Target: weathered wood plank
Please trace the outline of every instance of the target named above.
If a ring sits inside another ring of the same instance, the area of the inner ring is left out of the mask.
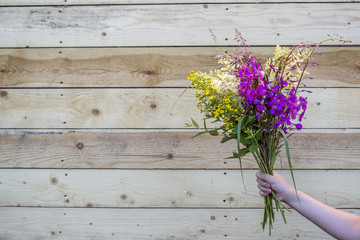
[[[72,208],[68,209],[58,208],[2,208],[0,210],[0,238],[5,240],[10,239],[24,240],[35,239],[48,239],[52,237],[65,240],[114,239],[140,240],[145,239],[165,239],[190,240],[194,239],[215,240],[226,238],[233,239],[256,239],[260,240],[268,238],[268,231],[262,232],[260,224],[263,212],[259,209],[101,209],[97,208],[91,209],[82,209]],[[280,215],[275,215],[277,217],[271,239],[306,239],[310,240],[327,239],[333,239],[314,225],[295,212],[286,214],[288,224],[283,224]],[[344,210],[359,215],[360,211],[356,209]]]
[[[209,4],[205,6],[200,4],[158,5],[77,6],[60,7],[8,7],[0,8],[0,32],[2,37],[0,47],[69,47],[92,46],[199,46],[214,45],[214,41],[208,32],[210,27],[217,36],[217,44],[224,45],[238,45],[233,39],[235,27],[239,29],[250,45],[272,45],[276,44],[291,45],[307,41],[319,41],[327,37],[328,33],[336,33],[352,40],[354,44],[360,44],[360,22],[358,15],[360,8],[359,4],[354,3],[342,4],[333,3],[295,4]]]
[[[225,208],[241,207],[248,208],[263,208],[263,199],[259,196],[255,174],[256,170],[244,170],[244,176],[247,193],[244,191],[239,170],[119,170],[59,169],[0,169],[0,191],[1,195],[0,206],[31,206],[54,207],[168,207],[181,207],[210,208],[214,207]],[[346,208],[359,208],[360,190],[360,175],[358,170],[294,170],[298,188],[319,200],[335,207]],[[291,181],[290,171],[278,170],[290,183]]]
[[[0,0],[0,6],[21,6],[44,5],[58,5],[62,6],[77,5],[96,5],[100,4],[104,5],[119,4],[180,4],[209,3],[254,3],[258,4],[265,3],[285,3],[298,2],[300,1],[282,0],[260,0],[262,1],[254,0],[201,0],[154,0],[93,0],[52,0],[51,2],[44,0]],[[343,3],[352,2],[360,2],[356,0],[304,0],[303,2],[313,2],[317,3],[322,2],[345,2]]]
[[[220,137],[213,137],[209,135],[202,135],[195,139],[191,138],[196,132],[122,132],[80,132],[36,130],[13,134],[0,134],[0,168],[99,168],[103,169],[108,168],[175,169],[239,169],[239,163],[237,159],[224,159],[231,155],[236,146],[234,141],[220,144]],[[290,137],[290,146],[292,161],[292,168],[297,169],[360,169],[360,133],[296,133]],[[257,169],[256,161],[249,155],[241,160],[244,169]],[[282,153],[277,160],[276,169],[288,169],[286,154]]]
[[[217,53],[226,52],[233,52],[239,49],[232,47],[182,47],[178,48],[81,48],[59,49],[55,48],[47,49],[0,49],[0,87],[184,87],[188,85],[187,75],[192,70],[207,72],[211,69],[218,68],[215,57]],[[359,68],[360,48],[356,47],[321,47],[321,55],[314,54],[314,61],[321,65],[309,68],[312,80],[305,79],[304,83],[309,87],[360,87],[360,72]],[[274,47],[254,47],[250,49],[254,54],[264,60],[273,55]]]
[[[193,91],[189,89],[174,106],[183,89],[8,89],[0,90],[0,128],[183,128],[186,121],[191,117],[200,121],[202,117],[197,108]],[[307,117],[304,121],[304,128],[360,128],[360,88],[329,88],[325,89],[309,88],[313,92],[311,95],[307,94],[309,103]]]

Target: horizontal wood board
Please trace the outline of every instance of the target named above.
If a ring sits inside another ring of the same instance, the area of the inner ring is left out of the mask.
[[[0,49],[0,87],[17,88],[29,87],[34,88],[77,87],[186,87],[189,83],[187,76],[191,70],[206,72],[220,67],[215,58],[218,53],[235,52],[241,50],[236,47],[183,47],[173,48],[169,47],[151,48],[65,48],[27,49]],[[320,65],[308,67],[312,79],[304,79],[303,83],[308,87],[360,87],[360,47],[349,47],[345,45],[341,47],[320,47],[312,60]],[[251,47],[250,51],[263,62],[274,54],[275,47]]]
[[[52,0],[51,2],[44,0],[30,0],[32,1],[24,0],[0,0],[0,6],[20,6],[43,5],[47,6],[52,5],[68,6],[71,5],[99,5],[97,4],[106,5],[117,4],[119,5],[138,4],[192,4],[197,3],[195,4],[204,3],[204,4],[211,3],[254,3],[258,4],[267,3],[292,3],[296,2],[303,3],[318,3],[325,2],[323,3],[333,2],[337,3],[340,2],[345,3],[349,3],[360,2],[357,0],[306,0],[302,1],[298,0],[230,0],[186,0],[152,0]]]
[[[0,133],[0,168],[61,168],[66,169],[73,168],[112,169],[117,168],[140,169],[239,169],[239,159],[227,159],[236,147],[235,141],[220,144],[221,137],[215,137],[208,135],[203,135],[192,139],[196,132],[183,132],[174,130],[173,132],[117,132],[107,131],[93,132],[37,130],[25,130],[20,133]],[[292,163],[293,169],[360,169],[360,133],[296,133],[289,138]],[[242,168],[247,169],[258,169],[257,164],[249,153],[246,157],[242,158]],[[275,165],[275,169],[289,169],[284,148]]]
[[[17,47],[57,47],[132,46],[207,46],[217,44],[222,45],[238,45],[233,39],[235,28],[239,29],[250,45],[293,45],[303,41],[319,41],[327,37],[327,34],[337,34],[352,40],[352,44],[360,44],[360,20],[358,16],[360,5],[356,3],[341,4],[337,3],[327,3],[301,4],[297,3],[283,4],[209,4],[205,6],[201,4],[155,5],[80,6],[56,7],[6,7],[0,8],[0,26],[2,39],[0,43],[0,47],[4,48]],[[210,27],[218,39],[215,44],[209,33]]]
[[[176,208],[181,207],[204,208],[263,208],[263,198],[259,197],[255,174],[256,170],[244,170],[245,191],[241,178],[240,170],[123,170],[57,169],[0,169],[0,189],[1,195],[0,206],[26,206],[49,207],[147,207]],[[297,187],[317,199],[332,206],[342,208],[358,208],[360,203],[360,176],[358,170],[294,170]],[[291,183],[291,176],[289,171],[279,170],[280,174]]]
[[[164,88],[166,89],[6,89],[0,90],[0,128],[183,128],[186,122],[192,117],[201,122],[202,116],[196,106],[196,101],[192,90],[188,90],[176,104],[176,101],[183,91],[183,89]],[[305,128],[360,128],[360,88],[308,88],[313,94],[304,93],[308,98],[308,107],[306,118],[303,122]]]
[[[131,240],[154,239],[164,239],[190,240],[201,239],[208,240],[231,239],[256,239],[260,240],[268,238],[268,231],[262,232],[260,223],[263,213],[262,209],[106,209],[52,208],[16,208],[0,207],[0,237],[5,240],[12,239],[22,240],[29,239],[48,239],[53,238],[67,240],[77,239],[82,240],[124,239]],[[334,239],[295,212],[286,214],[287,224],[282,223],[281,215],[277,214],[271,239],[306,239],[310,240],[327,239]],[[350,210],[346,212],[360,214],[359,210]]]

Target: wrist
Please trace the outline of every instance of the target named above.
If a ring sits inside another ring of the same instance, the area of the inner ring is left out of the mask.
[[[297,196],[296,192],[294,188],[289,186],[289,187],[286,191],[286,193],[285,193],[283,198],[282,201],[289,205],[291,207],[298,202],[297,197]]]

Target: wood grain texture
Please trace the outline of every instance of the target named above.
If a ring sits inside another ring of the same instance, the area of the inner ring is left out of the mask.
[[[54,47],[115,46],[205,46],[214,45],[214,41],[208,32],[210,27],[217,36],[217,45],[237,45],[236,41],[232,40],[235,34],[234,29],[238,27],[250,45],[292,45],[307,41],[319,41],[326,38],[328,34],[336,33],[352,40],[353,44],[360,44],[360,20],[358,16],[360,6],[355,3],[341,4],[333,3],[315,4],[207,4],[206,7],[202,4],[152,5],[81,6],[55,7],[8,7],[0,8],[0,26],[2,39],[0,43],[0,47]]]
[[[58,5],[62,6],[77,5],[95,5],[102,4],[100,5],[123,4],[182,4],[205,3],[203,4],[212,3],[254,3],[258,4],[265,3],[285,3],[298,2],[300,1],[282,0],[230,0],[187,0],[150,0],[52,0],[51,2],[44,0],[0,0],[0,6],[21,6],[44,5]],[[304,0],[303,2],[313,3],[324,2],[341,2],[345,3],[352,2],[360,2],[357,0]]]
[[[259,209],[108,209],[46,208],[2,208],[0,210],[0,238],[5,240],[12,239],[22,240],[55,238],[65,240],[77,239],[82,240],[118,239],[137,240],[147,239],[208,240],[231,239],[246,240],[250,239],[259,240],[268,238],[267,231],[263,232],[260,225],[263,212]],[[294,211],[287,214],[288,224],[282,224],[281,216],[277,214],[271,239],[305,239],[309,240],[328,239],[334,239]],[[360,210],[349,209],[345,211],[360,215]]]
[[[188,90],[174,106],[174,104],[184,89],[169,89],[6,89],[0,90],[0,128],[183,128],[185,123],[192,117],[201,122],[202,116],[197,109],[193,90]],[[314,88],[309,88],[313,93],[304,95],[308,96],[308,103],[307,118],[303,122],[305,128],[360,128],[360,88],[328,88],[324,89]]]
[[[231,155],[236,146],[236,141],[220,144],[220,137],[215,137],[208,135],[203,135],[193,139],[194,132],[114,132],[108,131],[100,132],[58,131],[36,130],[13,134],[0,134],[0,168],[95,168],[107,169],[112,168],[159,169],[239,169],[239,163],[237,159],[224,159]],[[290,150],[293,169],[360,169],[360,133],[296,133],[290,137]],[[257,164],[250,154],[241,160],[244,169],[258,169]],[[276,169],[288,169],[286,154],[282,152],[277,160]]]
[[[186,76],[192,70],[207,72],[211,69],[220,68],[215,59],[216,53],[235,52],[239,48],[229,47],[190,47],[166,48],[77,48],[23,49],[0,49],[0,87],[82,87],[186,87],[189,83]],[[343,47],[320,47],[321,54],[314,54],[314,61],[320,64],[315,67],[309,67],[309,71],[314,79],[303,79],[307,87],[360,87],[360,47]],[[274,47],[254,47],[250,50],[258,57],[264,60],[272,56],[275,49]]]
[[[255,174],[256,170],[243,170],[247,193],[245,193],[241,179],[240,170],[108,170],[68,169],[0,169],[0,191],[1,195],[0,206],[77,207],[147,207],[175,208],[180,207],[209,208],[263,208],[263,199],[259,196]],[[295,170],[294,173],[298,189],[302,190],[318,200],[335,207],[346,208],[358,208],[360,196],[360,177],[359,170]],[[289,182],[291,182],[290,171],[284,170],[277,171]]]

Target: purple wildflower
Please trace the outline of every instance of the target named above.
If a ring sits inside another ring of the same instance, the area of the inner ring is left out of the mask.
[[[234,62],[236,62],[237,71],[233,73],[239,78],[238,93],[241,98],[242,98],[243,106],[249,114],[255,115],[255,120],[264,119],[268,120],[273,118],[273,127],[276,128],[280,127],[285,131],[287,130],[287,126],[294,126],[300,130],[303,126],[299,123],[294,125],[293,121],[297,120],[301,122],[307,108],[307,99],[305,98],[296,96],[296,88],[289,88],[288,82],[290,77],[279,78],[274,83],[265,78],[264,72],[257,60],[252,55],[246,55],[248,56],[235,57]],[[270,66],[270,71],[276,71],[276,68]],[[265,114],[272,114],[269,117]]]

